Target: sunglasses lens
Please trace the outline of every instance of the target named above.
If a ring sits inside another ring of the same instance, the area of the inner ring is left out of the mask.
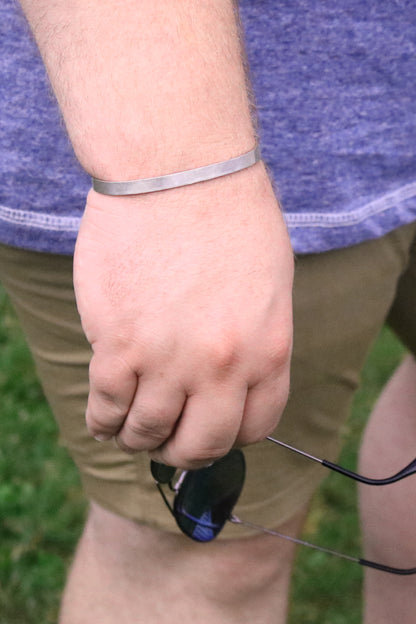
[[[239,449],[235,449],[209,467],[186,473],[174,501],[174,513],[177,524],[184,533],[195,540],[201,542],[211,541],[217,536],[230,516],[243,487],[245,475],[245,461],[243,453]]]

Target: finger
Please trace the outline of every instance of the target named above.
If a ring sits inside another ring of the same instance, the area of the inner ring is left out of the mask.
[[[244,414],[239,432],[236,441],[236,446],[243,446],[257,442],[264,439],[273,432],[279,421],[287,402],[289,391],[289,366],[286,371],[282,372],[278,377],[274,375],[267,378],[255,385],[249,388],[245,406]]]
[[[150,379],[143,376],[140,377],[136,394],[121,428],[117,434],[116,441],[118,446],[126,452],[149,451],[161,445],[168,439],[181,415],[186,399],[185,390],[161,384],[159,379]]]
[[[135,395],[137,384],[137,375],[124,361],[118,358],[105,358],[94,355],[90,364],[90,389],[86,416],[87,426],[90,433],[98,439],[110,439],[120,429]]]
[[[184,469],[195,469],[208,464],[225,455],[232,447],[239,430],[243,415],[247,389],[245,385],[237,388],[220,388],[213,386],[199,393],[188,397],[179,422],[173,434],[164,445],[151,453],[152,459]]]

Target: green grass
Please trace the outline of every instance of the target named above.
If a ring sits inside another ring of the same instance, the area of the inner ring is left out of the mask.
[[[76,471],[65,450],[57,445],[57,429],[36,378],[32,362],[16,320],[4,296],[0,292],[0,388],[1,404],[0,427],[0,624],[56,624],[58,605],[67,566],[80,531],[85,507]]]
[[[299,549],[292,597],[291,624],[361,624],[361,603],[362,569],[359,565],[318,552],[303,547]],[[332,472],[325,480],[314,500],[304,535],[305,539],[330,548],[355,555],[361,555],[360,533],[357,512],[357,490],[356,483]],[[367,418],[382,387],[403,357],[404,349],[395,337],[388,329],[384,329],[372,350],[362,374],[362,386],[355,398],[352,413],[344,431],[344,444],[340,459],[341,464],[352,469],[356,468],[360,440]]]
[[[1,406],[0,429],[0,624],[55,624],[66,570],[81,529],[85,508],[77,473],[65,450],[57,445],[57,429],[36,378],[32,362],[12,310],[0,290],[0,386]],[[291,624],[356,624],[360,622],[362,572],[360,566],[300,547],[293,591]],[[305,536],[309,540],[345,552],[360,553],[360,544],[355,485],[337,475],[330,475],[315,498]],[[345,444],[341,460],[344,466],[355,467],[359,440],[366,418],[381,387],[402,356],[403,350],[391,333],[385,329],[372,352],[363,375],[363,387],[356,398],[353,413],[345,430]]]

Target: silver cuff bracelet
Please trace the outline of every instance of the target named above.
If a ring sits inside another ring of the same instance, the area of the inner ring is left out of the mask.
[[[254,149],[240,156],[221,162],[193,169],[161,176],[136,180],[126,181],[108,181],[92,178],[92,184],[95,191],[102,194],[116,196],[142,194],[171,189],[217,178],[240,171],[253,165],[260,160],[260,149],[258,145]]]

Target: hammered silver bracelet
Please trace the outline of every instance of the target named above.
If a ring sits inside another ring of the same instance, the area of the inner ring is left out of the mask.
[[[246,153],[228,160],[197,168],[161,176],[128,181],[108,181],[92,178],[92,184],[95,191],[102,194],[116,196],[143,194],[175,188],[194,184],[199,182],[211,180],[243,170],[257,163],[261,158],[259,146],[258,146]]]

